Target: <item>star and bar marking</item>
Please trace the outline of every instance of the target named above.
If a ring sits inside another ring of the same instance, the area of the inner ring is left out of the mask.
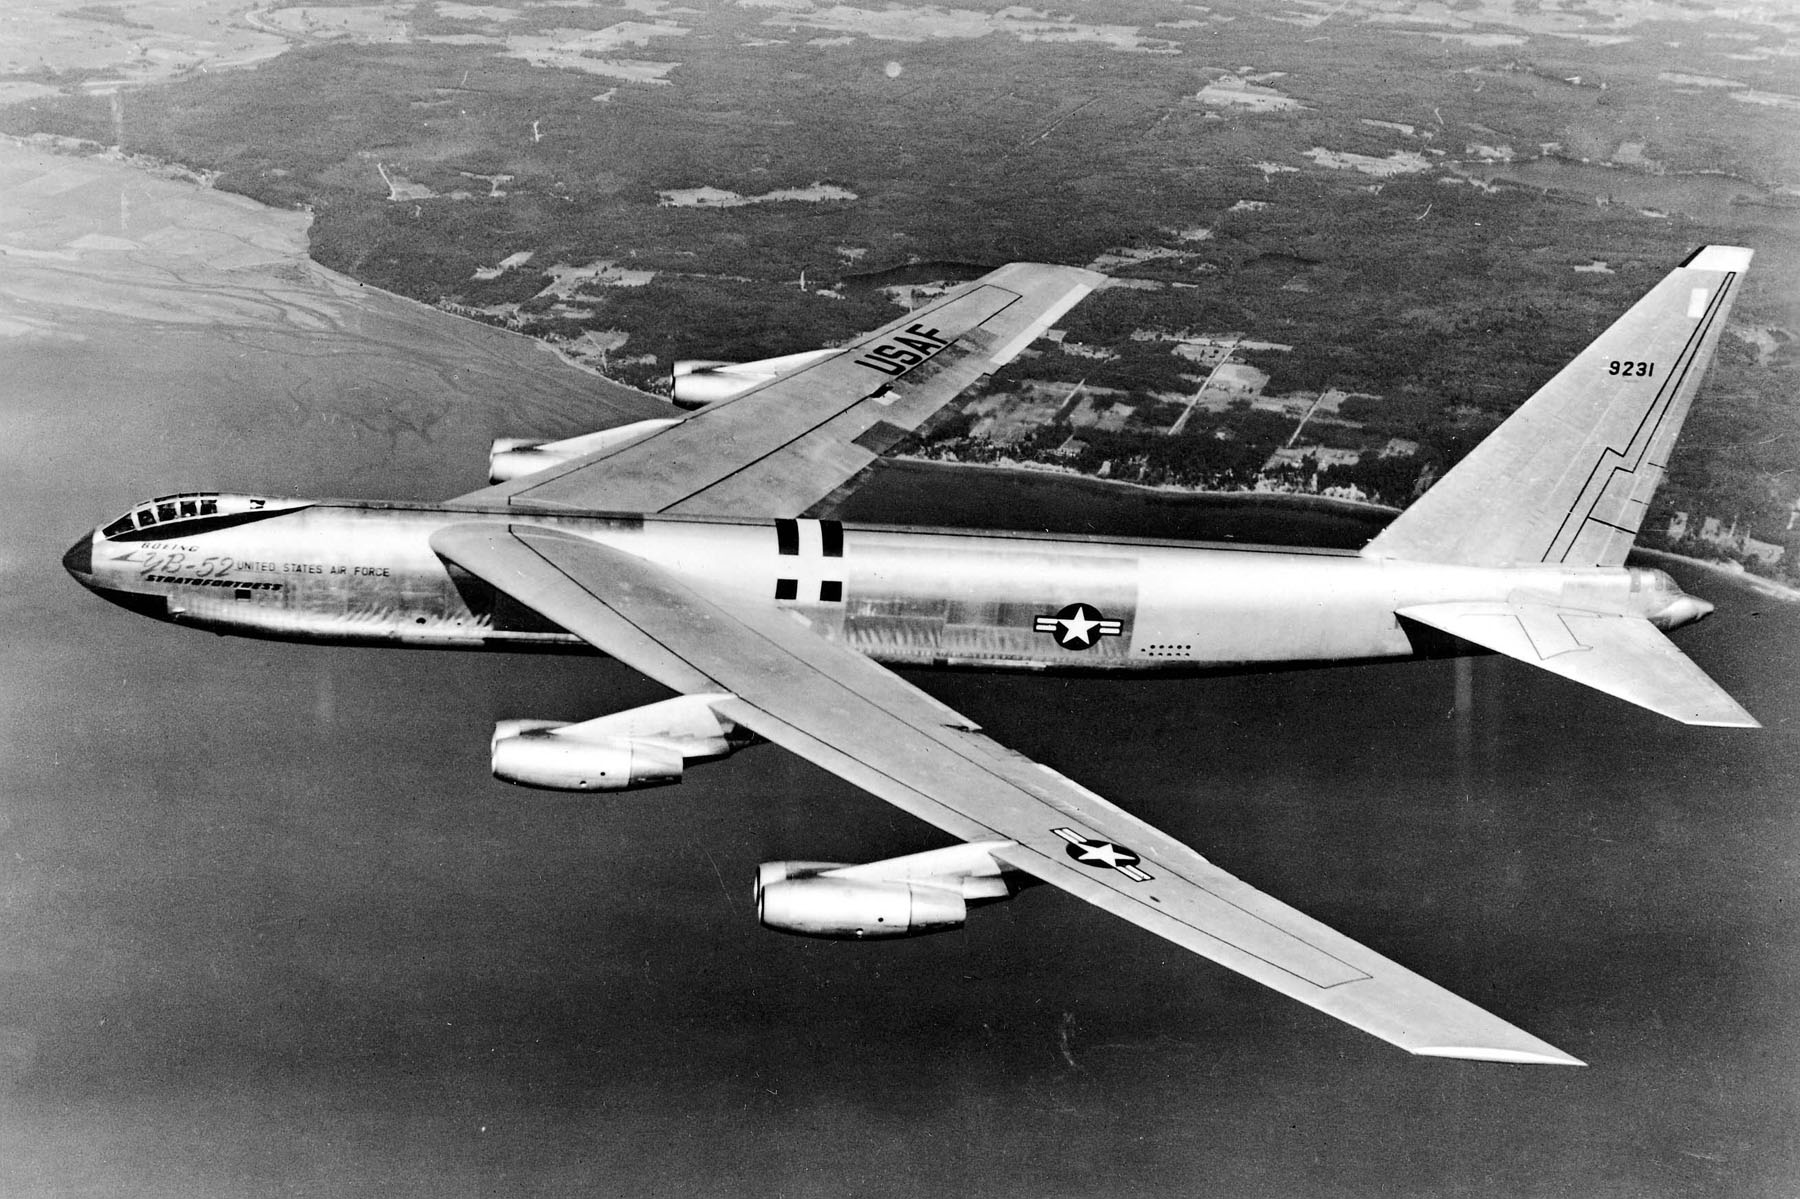
[[[1123,621],[1105,618],[1098,609],[1084,603],[1078,602],[1065,607],[1053,615],[1037,615],[1033,627],[1036,632],[1052,634],[1060,647],[1072,650],[1083,650],[1093,647],[1102,637],[1122,635]]]
[[[1051,829],[1054,834],[1068,842],[1068,855],[1078,863],[1097,869],[1114,869],[1136,883],[1149,881],[1155,877],[1137,867],[1141,859],[1135,852],[1115,843],[1084,837],[1069,828]]]

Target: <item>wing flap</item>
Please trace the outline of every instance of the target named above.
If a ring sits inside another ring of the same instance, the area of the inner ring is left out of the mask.
[[[877,664],[807,627],[793,613],[734,595],[703,593],[648,562],[568,533],[517,524],[458,526],[433,537],[435,550],[653,678],[677,689],[730,693],[712,705],[724,716],[965,841],[985,842],[991,855],[1174,942],[1410,1051],[1499,1061],[1577,1064],[1576,1060],[1228,874],[1196,852],[1069,779],[984,737],[972,722]]]
[[[1649,621],[1639,617],[1589,613],[1543,605],[1512,603],[1445,603],[1402,607],[1397,614],[1688,724],[1734,727],[1760,727],[1759,723]]]
[[[462,497],[469,502],[503,501],[520,509],[683,513],[693,515],[797,515],[832,492],[980,377],[1006,363],[1105,278],[1078,268],[1019,263],[1001,268],[800,369],[718,404],[630,446],[596,452],[568,464]]]

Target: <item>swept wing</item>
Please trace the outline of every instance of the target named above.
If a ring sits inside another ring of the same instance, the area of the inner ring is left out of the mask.
[[[525,523],[473,523],[445,528],[432,537],[433,550],[634,668],[682,693],[726,695],[714,704],[720,714],[966,841],[983,842],[994,857],[1284,993],[1417,1054],[1525,1063],[1581,1064],[1569,1056],[1240,881],[1185,846],[1071,780],[984,737],[974,723],[870,660],[813,632],[795,614],[734,593],[703,591],[653,564],[574,535]]]
[[[1105,278],[1078,268],[1019,263],[1001,268],[788,375],[710,407],[692,417],[622,449],[601,450],[566,465],[470,494],[462,500],[489,503],[499,499],[516,508],[722,515],[800,515],[846,483],[973,382],[1008,362]]]

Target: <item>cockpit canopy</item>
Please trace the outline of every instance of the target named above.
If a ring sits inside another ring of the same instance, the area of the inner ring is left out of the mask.
[[[265,498],[207,492],[192,492],[159,497],[141,504],[101,529],[102,537],[113,540],[137,540],[173,537],[206,531],[226,523],[235,523],[245,515],[267,510],[271,502]]]

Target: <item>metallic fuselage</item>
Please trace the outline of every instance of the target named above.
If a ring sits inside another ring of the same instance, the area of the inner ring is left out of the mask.
[[[839,525],[834,522],[622,517],[369,502],[254,500],[260,511],[226,527],[144,529],[125,539],[96,533],[64,559],[81,583],[135,610],[213,632],[335,644],[379,644],[468,649],[585,650],[585,644],[436,556],[428,544],[432,532],[450,524],[523,522],[566,530],[648,560],[709,588],[729,588],[796,610],[820,632],[892,665],[1099,671],[1184,671],[1456,653],[1460,645],[1396,618],[1395,609],[1424,602],[1528,600],[1598,612],[1642,615],[1667,628],[1705,614],[1660,571],[1618,568],[1475,568],[1376,560],[1348,552]]]

